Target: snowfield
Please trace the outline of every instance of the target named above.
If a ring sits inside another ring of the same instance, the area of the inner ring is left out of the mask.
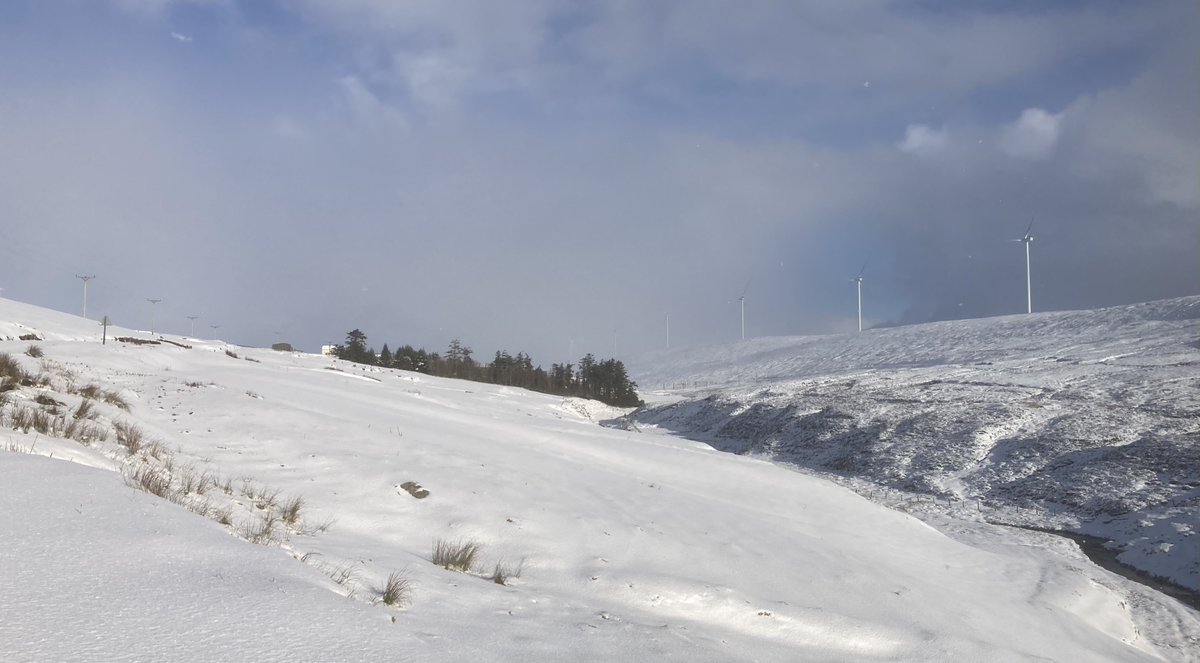
[[[359,366],[327,358],[109,328],[113,336],[164,340],[157,344],[101,343],[95,322],[0,298],[0,350],[20,365],[30,379],[0,397],[0,558],[0,661],[366,661],[370,660],[621,661],[1199,661],[1200,620],[1194,610],[1090,564],[1070,541],[964,519],[926,514],[927,522],[864,498],[845,486],[759,458],[731,454],[657,428],[617,427],[625,411],[513,389]],[[1179,379],[1169,387],[1146,384],[1126,398],[1194,414],[1195,381],[1160,353],[1146,380],[1169,373]],[[482,551],[468,574],[446,570],[429,562],[436,541],[480,543]],[[784,394],[811,379],[788,371],[788,345],[773,340],[782,378],[770,387]],[[412,586],[399,607],[380,603],[380,589],[392,572],[402,572]],[[1101,361],[1076,337],[1077,355],[1112,369],[1137,363],[1139,340],[1124,358]],[[724,367],[732,387],[716,398],[766,396],[764,389],[735,387],[748,374]],[[843,386],[853,372],[875,380],[876,368],[860,365],[820,378]],[[1020,430],[1059,402],[1034,392],[1036,416],[1013,423]],[[977,484],[966,474],[943,479],[946,489]],[[52,423],[44,434],[31,421],[37,412]],[[506,582],[492,581],[498,564]],[[25,355],[32,344],[45,356]]]
[[[654,357],[633,367],[634,378],[645,388],[673,387],[669,399],[638,414],[638,420],[710,442],[718,448],[869,481],[879,486],[961,502],[992,520],[1076,531],[1116,541],[1122,561],[1197,591],[1200,585],[1200,296],[1092,311],[1047,313],[927,324],[835,336],[765,339],[728,346],[683,350]]]

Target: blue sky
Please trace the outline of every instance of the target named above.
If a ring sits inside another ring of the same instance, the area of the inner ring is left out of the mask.
[[[282,338],[310,349],[360,327],[376,346],[406,342],[441,350],[456,335],[487,357],[497,349],[526,350],[545,365],[587,351],[610,355],[615,328],[619,355],[660,347],[667,312],[676,344],[730,341],[739,335],[736,299],[748,280],[747,331],[753,336],[853,330],[853,276],[866,260],[864,299],[868,323],[1018,313],[1024,306],[1023,251],[1009,240],[1035,218],[1034,303],[1041,310],[1100,306],[1200,293],[1200,6],[1193,2],[723,2],[470,2],[159,0],[15,1],[0,5],[0,281],[4,296],[66,310],[79,308],[79,273],[94,273],[88,311],[131,326],[186,332],[190,314],[236,343],[263,344]]]

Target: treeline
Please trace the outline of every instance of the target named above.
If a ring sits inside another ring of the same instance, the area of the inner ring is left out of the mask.
[[[528,354],[519,351],[515,356],[505,351],[497,351],[491,363],[483,363],[474,359],[472,350],[457,339],[452,341],[444,355],[404,345],[392,350],[385,344],[378,353],[367,345],[367,336],[356,328],[347,334],[346,343],[334,346],[333,354],[342,359],[362,364],[415,371],[435,376],[457,378],[486,383],[518,387],[551,394],[595,399],[614,406],[629,407],[642,405],[636,391],[637,385],[629,379],[623,363],[615,359],[598,360],[590,353],[574,364],[552,364],[549,371],[535,365]]]

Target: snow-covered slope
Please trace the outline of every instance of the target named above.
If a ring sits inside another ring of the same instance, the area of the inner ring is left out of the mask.
[[[832,483],[673,436],[601,427],[598,421],[619,414],[599,406],[516,390],[393,371],[374,371],[316,356],[231,347],[224,343],[171,337],[159,344],[99,343],[96,323],[0,299],[0,348],[30,374],[26,385],[4,392],[0,441],[0,457],[0,660],[345,661],[381,660],[677,661],[1014,660],[1104,661],[1195,660],[1200,624],[1193,612],[1088,564],[1071,545],[1029,545],[1044,536],[965,522],[952,537]],[[448,571],[429,562],[434,541],[477,541],[484,546],[471,574]],[[404,609],[380,605],[378,589],[393,571],[404,571],[412,586]],[[14,417],[34,410],[56,420],[49,434],[13,431]],[[153,478],[170,478],[164,501],[127,484],[153,485]],[[521,573],[501,586],[490,579],[497,564]],[[36,334],[42,359],[24,355],[31,343],[10,339]],[[305,502],[290,523],[284,505],[298,496]],[[115,336],[150,337],[119,329]]]
[[[717,447],[868,480],[898,489],[981,503],[976,506],[993,519],[1077,530],[1111,539],[1123,546],[1120,560],[1200,590],[1200,327],[1200,296],[1090,311],[1049,313],[927,324],[836,336],[765,339],[723,347],[680,350],[633,365],[634,377],[645,387],[669,387],[672,402],[639,413],[639,419],[708,441]]]

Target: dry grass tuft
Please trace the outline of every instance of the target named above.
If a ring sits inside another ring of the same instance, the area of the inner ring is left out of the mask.
[[[300,514],[304,506],[304,501],[302,497],[296,496],[284,502],[280,509],[280,516],[285,523],[291,526],[296,526],[300,519]]]
[[[128,455],[132,456],[138,453],[147,443],[144,433],[140,428],[133,424],[126,422],[114,422],[113,427],[117,435],[117,442],[127,450]]]
[[[44,354],[43,350],[38,345],[31,344],[26,348],[25,354],[33,358],[42,358]]]
[[[462,540],[453,543],[442,539],[434,539],[431,562],[448,570],[467,573],[473,569],[482,549],[482,544],[472,540]]]
[[[511,566],[504,564],[503,560],[496,563],[491,576],[491,580],[495,583],[501,585],[507,585],[510,579],[519,578],[523,570],[525,561],[523,559],[515,566]]]
[[[383,587],[378,590],[379,596],[379,601],[389,606],[402,607],[409,605],[411,601],[411,583],[406,571],[395,571],[390,573]]]

